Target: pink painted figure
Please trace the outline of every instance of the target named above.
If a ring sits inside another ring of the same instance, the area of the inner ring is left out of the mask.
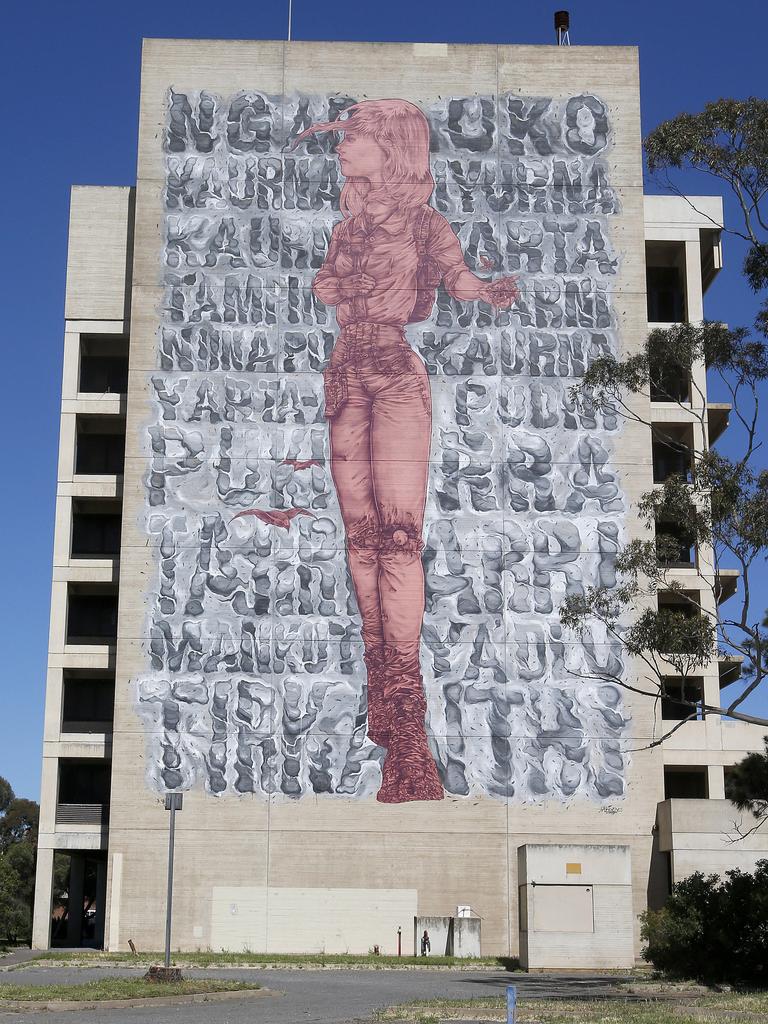
[[[431,400],[429,379],[423,362],[406,340],[404,325],[428,318],[440,280],[457,300],[483,300],[498,307],[510,306],[518,292],[513,278],[485,281],[466,268],[460,245],[448,222],[428,204],[434,185],[429,163],[429,125],[420,108],[405,100],[389,99],[356,102],[340,120],[312,126],[295,141],[318,132],[344,132],[336,150],[345,181],[341,194],[342,219],[333,229],[328,254],[314,281],[313,292],[323,303],[335,306],[340,333],[324,376],[326,417],[330,420],[331,469],[345,526],[349,566],[361,615],[367,677],[369,737],[387,750],[378,800],[387,803],[443,799],[443,788],[428,743],[425,728],[426,705],[420,669],[419,648],[425,601],[421,555],[431,436]]]

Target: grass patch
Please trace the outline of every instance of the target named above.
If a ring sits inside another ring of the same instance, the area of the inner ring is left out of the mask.
[[[257,966],[271,964],[293,965],[303,967],[348,966],[365,966],[373,968],[410,967],[490,967],[506,970],[518,969],[517,961],[507,958],[488,957],[482,958],[460,958],[440,956],[425,957],[341,954],[329,954],[301,955],[243,952],[191,952],[174,954],[173,963],[178,966],[210,967],[223,966]],[[34,965],[53,963],[78,966],[113,965],[141,965],[159,962],[163,958],[161,953],[140,953],[137,957],[130,953],[114,953],[95,951],[84,951],[76,953],[64,953],[48,952],[34,961]]]
[[[756,991],[754,992],[734,992],[719,994],[715,996],[692,1001],[693,1005],[702,1006],[713,1006],[717,1009],[737,1011],[741,1012],[768,1015],[768,991]]]
[[[166,984],[149,981],[142,978],[106,978],[81,984],[42,985],[0,984],[0,1000],[27,1001],[98,1001],[182,995],[188,995],[257,989],[262,987],[255,983],[218,980],[183,980],[177,983]]]
[[[648,1002],[557,1000],[521,999],[517,1007],[517,1020],[523,1024],[624,1024],[703,1024],[733,1024],[732,1009],[755,1013],[765,1012],[768,1002],[768,993],[714,995],[692,999],[691,1005],[707,1007],[706,1018],[692,1012],[678,1002]],[[506,1019],[506,1003],[502,997],[490,996],[461,1000],[425,1000],[390,1007],[375,1015],[378,1021],[407,1021],[416,1024],[432,1024],[443,1019],[502,1021]]]

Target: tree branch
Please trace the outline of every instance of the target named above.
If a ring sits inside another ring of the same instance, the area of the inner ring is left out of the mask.
[[[717,228],[741,238],[748,242],[753,240],[752,234],[747,235],[733,228],[729,228],[721,224],[708,214],[703,211],[696,208],[689,196],[686,195],[669,179],[668,170],[665,169],[665,184],[668,190],[684,200],[697,215],[709,221]],[[695,168],[702,173],[708,173],[722,181],[720,176],[708,171],[704,168]]]

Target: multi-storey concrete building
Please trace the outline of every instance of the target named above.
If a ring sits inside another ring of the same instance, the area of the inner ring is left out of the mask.
[[[616,545],[641,533],[636,499],[671,472],[686,472],[686,448],[714,442],[728,423],[728,407],[707,404],[704,368],[681,386],[680,402],[646,402],[638,412],[665,424],[679,444],[662,446],[640,423],[575,405],[568,390],[594,356],[637,351],[651,324],[701,320],[704,293],[720,267],[721,201],[643,196],[637,57],[635,49],[153,40],[144,45],[137,187],[72,189],[59,469],[34,942],[160,948],[163,933],[168,791],[185,793],[177,834],[174,946],[182,948],[391,952],[418,917],[462,949],[521,956],[530,966],[623,966],[638,954],[638,915],[690,871],[754,865],[762,838],[726,845],[735,812],[725,799],[724,769],[761,745],[761,731],[709,715],[687,723],[659,748],[648,743],[682,711],[624,690],[610,678],[637,679],[638,669],[605,634],[565,634],[556,612],[564,594],[613,578]],[[679,577],[689,589],[725,601],[737,585],[704,551],[681,550]],[[54,859],[69,863],[68,915],[51,927]],[[693,686],[711,704],[734,669],[714,660]],[[424,622],[416,678],[404,633],[392,635],[393,623],[415,615]],[[366,487],[373,473],[374,544],[349,509]],[[386,648],[377,662],[366,573],[372,571]],[[336,150],[327,122],[351,117],[347,151]],[[520,291],[512,305],[487,283],[512,276]],[[426,497],[402,487],[423,457]],[[403,403],[394,416],[380,395],[395,386]],[[387,456],[375,453],[388,415]],[[360,469],[351,490],[343,475],[351,461]],[[401,487],[394,512],[380,497]],[[335,343],[334,376],[321,377]],[[370,434],[354,456],[343,445]]]

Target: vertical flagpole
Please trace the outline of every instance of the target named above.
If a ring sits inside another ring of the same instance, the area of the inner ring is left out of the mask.
[[[287,40],[291,42],[292,16],[292,0],[288,0],[288,29]]]

